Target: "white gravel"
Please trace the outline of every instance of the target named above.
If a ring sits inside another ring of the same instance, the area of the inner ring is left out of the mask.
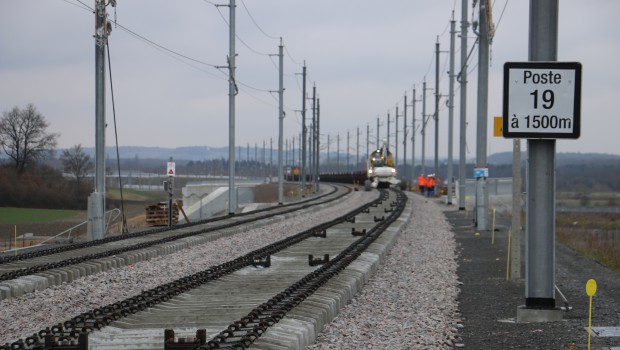
[[[248,253],[258,248],[314,226],[318,223],[333,219],[361,205],[377,198],[377,191],[367,192],[354,192],[345,200],[334,206],[313,211],[305,215],[300,215],[290,219],[190,248],[179,252],[96,274],[41,291],[37,291],[20,297],[7,299],[0,301],[0,344],[27,337],[40,330],[83,313],[130,297],[157,286],[200,271]]]
[[[326,349],[450,349],[463,346],[458,339],[459,318],[457,297],[459,293],[455,250],[456,244],[451,228],[436,201],[410,194],[409,198],[413,201],[413,214],[384,263],[358,296],[351,301],[331,323],[325,326],[316,343],[306,349]]]

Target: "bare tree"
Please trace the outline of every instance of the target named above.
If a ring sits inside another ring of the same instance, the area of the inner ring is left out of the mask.
[[[75,176],[78,188],[79,188],[81,181],[94,167],[93,163],[90,156],[84,152],[80,144],[79,144],[69,149],[64,150],[59,158],[63,165],[64,171],[69,173]]]
[[[49,125],[44,116],[40,114],[33,104],[28,104],[24,110],[15,107],[7,112],[3,112],[3,116],[0,120],[0,146],[7,155],[19,174],[23,173],[25,168],[31,164],[41,160],[50,155],[56,146],[59,134],[55,133],[47,133],[46,130]]]

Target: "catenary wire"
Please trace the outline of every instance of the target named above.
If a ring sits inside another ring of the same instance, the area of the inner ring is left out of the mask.
[[[194,62],[199,64],[208,66],[214,68],[219,68],[218,66],[196,59],[180,53],[174,50],[170,49],[147,38],[137,33],[122,25],[116,21],[112,21],[115,25],[140,40],[146,43],[159,50],[159,51],[177,59],[182,58],[186,60]],[[67,3],[84,9],[90,12],[95,11],[80,0],[74,0],[79,2],[82,6],[72,3],[68,0],[61,0]],[[178,60],[181,62],[189,65],[194,68],[202,71],[217,78],[222,78],[215,75],[198,67],[191,65],[184,61]],[[208,2],[207,0],[203,1]]]
[[[106,39],[105,43],[107,52],[108,63],[108,67],[110,83],[110,90],[112,107],[114,126],[115,139],[116,143],[117,162],[119,182],[120,195],[121,207],[121,211],[122,233],[128,232],[127,227],[127,223],[124,208],[124,204],[123,189],[121,173],[120,161],[117,124],[114,93],[113,84],[111,64],[109,45],[108,39],[106,34]]]
[[[74,3],[68,0],[61,0],[71,5],[82,9],[87,10],[90,12],[94,12],[94,9],[90,7],[81,1],[80,0],[76,0],[79,4]]]
[[[268,34],[264,31],[254,18],[246,5],[244,0],[241,0],[241,2],[243,6],[251,20],[254,24],[259,30],[262,33],[267,37],[271,39],[280,39],[277,37],[275,37]]]
[[[267,53],[261,52],[253,48],[242,39],[239,35],[235,33],[235,35],[236,39],[244,45],[247,49],[256,54],[260,56],[269,56],[269,54]],[[216,4],[216,8],[222,19],[226,24],[229,28],[230,26],[229,22],[219,8]]]

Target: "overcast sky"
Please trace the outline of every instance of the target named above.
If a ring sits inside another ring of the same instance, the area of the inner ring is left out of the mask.
[[[321,106],[321,144],[326,147],[328,134],[335,152],[337,134],[340,138],[340,150],[344,152],[348,130],[351,148],[355,148],[359,126],[361,151],[365,152],[367,124],[374,144],[379,116],[381,138],[385,138],[388,111],[392,119],[398,106],[400,133],[402,129],[403,98],[406,93],[410,104],[414,83],[420,100],[425,76],[429,88],[435,88],[435,42],[442,44],[440,93],[447,96],[448,90],[449,24],[453,9],[460,30],[461,0],[376,0],[237,0],[237,78],[240,91],[236,100],[236,142],[243,146],[273,142],[277,147],[278,125],[277,94],[270,92],[278,89],[277,55],[280,36],[285,46],[285,140],[298,136],[301,130],[302,64],[307,63],[309,96],[315,83]],[[227,72],[210,66],[225,66],[228,53],[228,7],[215,7],[216,0],[119,0],[116,9],[108,7],[109,19],[171,51],[157,48],[120,27],[114,27],[109,39],[119,145],[124,146],[228,146],[228,91]],[[95,123],[94,14],[84,7],[95,7],[93,0],[0,0],[0,111],[33,103],[50,123],[49,131],[60,133],[59,148],[80,144],[85,147],[94,147]],[[620,56],[620,0],[580,1],[560,0],[558,61],[580,61],[583,65],[581,139],[558,141],[557,152],[598,152],[620,154],[620,72],[617,61]],[[497,30],[491,49],[488,115],[488,154],[512,150],[512,141],[492,136],[492,116],[501,115],[503,63],[528,60],[528,0],[495,0],[493,17]],[[467,157],[476,157],[476,132],[477,49],[469,62]],[[440,156],[447,156],[448,109],[443,98],[440,113]],[[107,145],[114,145],[112,104],[107,88]],[[458,156],[459,96],[457,91],[455,107],[454,155]],[[434,125],[427,127],[426,159],[434,153]],[[434,90],[427,91],[427,114],[434,113]],[[460,38],[456,39],[456,67],[460,67]],[[421,118],[422,102],[416,103],[416,120]],[[416,151],[419,160],[421,138],[417,132]],[[407,125],[411,125],[411,106],[407,109]],[[470,28],[470,48],[476,39]],[[469,2],[469,20],[473,13]]]

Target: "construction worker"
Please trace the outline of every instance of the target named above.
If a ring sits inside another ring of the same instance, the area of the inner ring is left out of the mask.
[[[423,174],[419,174],[421,175],[418,178],[418,183],[419,189],[421,194],[424,195],[426,186],[426,180]]]
[[[435,183],[434,174],[430,174],[426,181],[427,193],[428,198],[429,197],[434,197],[434,189]]]

